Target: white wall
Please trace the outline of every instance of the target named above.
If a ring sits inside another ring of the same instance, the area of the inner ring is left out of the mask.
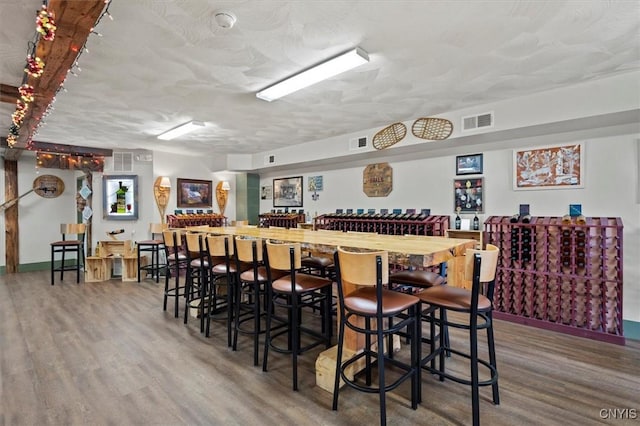
[[[585,189],[514,191],[512,184],[512,149],[479,149],[475,146],[468,154],[483,152],[484,163],[485,211],[481,219],[494,215],[511,215],[518,212],[519,204],[530,204],[532,214],[536,216],[560,216],[568,213],[568,204],[582,204],[585,216],[621,217],[624,225],[624,319],[640,321],[640,217],[640,202],[638,198],[638,134],[628,134],[602,138],[574,139],[575,142],[585,142]],[[320,214],[333,211],[337,208],[390,208],[417,208],[431,208],[433,214],[453,214],[454,199],[452,185],[455,178],[455,155],[434,158],[426,158],[400,162],[389,162],[393,169],[393,190],[388,197],[368,198],[361,189],[364,166],[351,167],[310,173],[298,169],[261,175],[261,186],[272,185],[272,178],[304,175],[304,210]],[[319,193],[319,200],[313,201],[307,189],[307,177],[316,175],[323,175],[324,190]],[[261,201],[260,212],[266,212],[273,208],[271,200]],[[566,134],[557,139],[567,140]]]

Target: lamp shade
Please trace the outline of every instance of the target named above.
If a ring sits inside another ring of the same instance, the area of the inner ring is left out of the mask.
[[[222,181],[222,184],[221,189],[226,191],[230,191],[231,189],[230,185],[228,181]]]
[[[162,177],[160,182],[159,186],[165,188],[171,188],[171,185],[170,178],[165,176],[166,177]]]

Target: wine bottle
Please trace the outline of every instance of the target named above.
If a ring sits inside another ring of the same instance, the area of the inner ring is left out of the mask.
[[[529,214],[523,216],[522,215],[521,222],[526,224],[531,222],[531,215],[527,215]]]
[[[517,223],[519,220],[519,216],[520,218],[519,214],[517,214],[513,215],[510,219],[510,223]]]
[[[570,215],[567,214],[562,217],[562,224],[565,225],[570,225],[572,223],[572,219]]]
[[[473,219],[473,230],[479,230],[479,219],[476,213]]]
[[[126,205],[126,196],[127,188],[122,186],[122,181],[120,181],[118,190],[116,192],[116,212],[119,213],[125,213],[127,212]]]
[[[455,220],[455,228],[456,230],[460,230],[461,228],[461,219],[459,215],[457,213]]]
[[[586,217],[583,215],[578,215],[576,219],[576,224],[581,225],[585,225],[586,223]]]

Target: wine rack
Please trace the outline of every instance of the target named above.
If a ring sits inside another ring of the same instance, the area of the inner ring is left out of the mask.
[[[494,298],[495,317],[613,343],[624,344],[622,313],[623,255],[623,226],[620,218],[600,217],[581,218],[557,217],[525,217],[491,216],[485,222],[485,241],[501,248],[497,271]]]
[[[263,213],[259,215],[259,227],[281,227],[289,229],[290,228],[296,228],[299,223],[305,223],[305,216],[304,212],[300,213]]]
[[[373,214],[363,213],[359,214],[347,213],[323,214],[315,218],[315,229],[321,229],[359,232],[372,232],[380,234],[397,235],[416,235],[445,236],[446,231],[449,227],[449,215],[429,215],[417,213],[395,214]]]

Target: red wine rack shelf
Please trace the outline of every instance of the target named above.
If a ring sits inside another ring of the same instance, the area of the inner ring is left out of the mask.
[[[623,226],[620,218],[590,217],[578,224],[574,217],[569,224],[560,217],[531,217],[529,223],[513,222],[511,217],[493,216],[484,221],[485,242],[502,248],[498,263],[494,301],[496,317],[571,334],[624,345],[622,325],[623,256]]]

